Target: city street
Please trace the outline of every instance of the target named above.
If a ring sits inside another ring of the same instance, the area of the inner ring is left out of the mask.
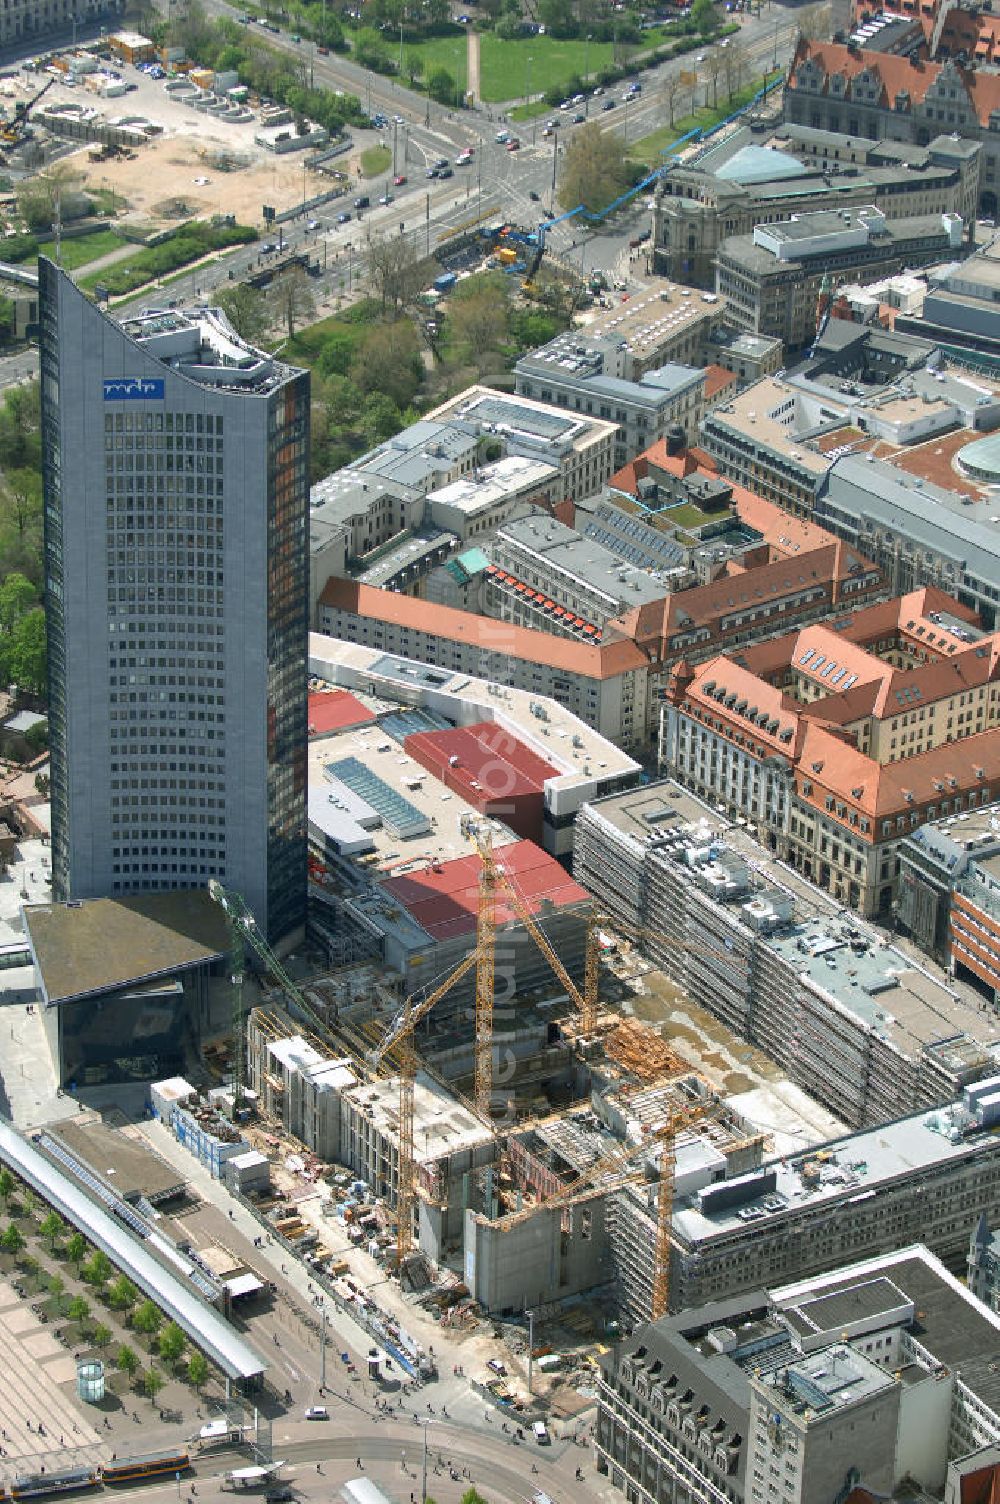
[[[531,228],[540,222],[543,208],[558,211],[553,192],[560,150],[574,128],[558,111],[515,126],[523,147],[512,153],[494,139],[505,118],[501,108],[482,106],[466,111],[449,111],[406,88],[338,56],[319,56],[312,45],[283,34],[269,37],[267,43],[304,60],[320,86],[355,92],[370,112],[384,113],[391,122],[387,130],[353,132],[358,148],[384,142],[393,152],[393,168],[364,186],[374,206],[359,217],[349,196],[272,229],[270,241],[285,250],[308,250],[322,268],[315,287],[318,305],[330,307],[337,297],[350,294],[365,275],[365,242],[374,234],[407,235],[424,255],[430,252],[443,234],[492,214]],[[572,257],[583,273],[596,270],[626,278],[628,269],[627,239],[649,227],[647,197],[641,193],[610,230],[573,220],[558,223],[547,233],[550,249]],[[213,290],[264,266],[268,258],[259,242],[193,268],[157,290],[149,287],[112,305],[118,316],[161,301],[191,302],[208,297]],[[663,81],[669,73],[694,66],[688,56],[642,74],[643,94],[598,118],[601,128],[635,141],[664,124]],[[774,6],[766,16],[746,18],[740,37],[750,74],[757,75],[787,58],[798,29],[793,12]],[[0,359],[0,389],[37,375],[37,352],[28,350]],[[426,180],[426,168],[440,157],[450,160],[468,145],[476,152],[470,165],[455,167],[453,178]],[[208,13],[236,20],[240,11],[225,0],[205,0]],[[548,140],[541,131],[551,117],[560,127]],[[340,227],[335,218],[346,207],[353,217]],[[394,189],[391,177],[403,172],[409,182]],[[376,200],[389,191],[395,200],[383,207]]]

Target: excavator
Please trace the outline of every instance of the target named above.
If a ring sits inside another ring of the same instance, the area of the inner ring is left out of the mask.
[[[0,143],[8,147],[18,145],[29,137],[31,133],[28,124],[29,117],[34,108],[57,80],[50,78],[41,89],[28,101],[18,101],[15,106],[15,114],[13,118],[0,124]]]

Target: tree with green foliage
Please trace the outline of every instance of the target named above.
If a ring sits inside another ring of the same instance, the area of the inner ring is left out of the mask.
[[[238,335],[252,345],[259,345],[269,329],[271,322],[267,299],[263,291],[244,283],[235,282],[217,292],[215,301],[224,312]]]
[[[90,1314],[89,1302],[82,1295],[77,1295],[70,1300],[66,1312],[68,1319],[81,1324],[86,1321]]]
[[[174,1363],[180,1358],[185,1346],[185,1337],[183,1332],[176,1322],[169,1321],[159,1334],[157,1341],[158,1353],[165,1362]]]
[[[104,1348],[109,1344],[112,1339],[112,1331],[106,1324],[98,1322],[94,1327],[91,1337],[93,1344],[100,1349]]]
[[[427,92],[437,103],[447,106],[454,106],[456,102],[457,88],[456,82],[452,74],[445,67],[437,67],[431,71],[426,82]]]
[[[29,530],[39,530],[42,518],[42,480],[38,471],[30,468],[18,468],[5,473],[1,501],[3,522],[8,522],[15,528],[18,538],[23,541]]]
[[[24,385],[10,387],[6,390],[0,410],[0,468],[5,472],[24,467],[39,470],[41,463],[40,408],[40,385],[36,380]]]
[[[354,48],[355,59],[359,65],[380,72],[386,72],[389,68],[389,53],[382,36],[377,30],[367,27],[358,31],[355,37]]]
[[[713,0],[694,0],[691,8],[690,19],[699,35],[703,38],[707,38],[715,34],[718,28],[718,17]]]
[[[393,322],[374,325],[356,350],[351,369],[352,378],[364,393],[382,392],[399,408],[404,408],[411,402],[419,389],[423,376],[423,365],[416,328],[409,319],[401,319]]]
[[[163,1375],[152,1365],[145,1373],[143,1377],[143,1389],[147,1398],[154,1402],[165,1381]]]
[[[22,1251],[25,1245],[24,1237],[15,1223],[11,1222],[0,1236],[0,1248],[7,1253],[16,1254]]]
[[[599,124],[593,122],[578,128],[566,149],[558,186],[559,203],[566,209],[573,209],[580,205],[592,213],[602,212],[623,193],[632,179],[625,155],[625,147],[621,137],[614,133],[603,132]]]
[[[16,1181],[14,1176],[8,1168],[4,1167],[0,1172],[0,1199],[6,1211],[11,1198],[16,1188]]]
[[[133,1324],[136,1330],[145,1335],[154,1336],[159,1329],[162,1319],[160,1312],[154,1303],[146,1298],[134,1313]]]
[[[508,336],[510,283],[506,276],[497,272],[491,275],[469,278],[455,289],[450,300],[446,326],[450,359],[457,365],[472,365],[481,373],[496,362],[499,349]]]
[[[100,1250],[95,1250],[81,1271],[81,1275],[85,1282],[96,1287],[103,1287],[114,1272],[113,1266],[107,1255]]]
[[[10,298],[5,296],[0,296],[0,343],[7,344],[13,339],[16,325],[16,310],[14,301]]]
[[[74,1231],[67,1241],[65,1250],[67,1258],[72,1265],[78,1270],[87,1254],[87,1243],[83,1234],[78,1231]]]
[[[37,603],[37,592],[35,586],[20,573],[14,571],[6,577],[0,585],[0,632],[10,635],[19,621]]]
[[[108,1293],[108,1298],[111,1308],[117,1310],[128,1311],[132,1309],[138,1297],[138,1289],[126,1275],[120,1273],[110,1286]]]
[[[424,65],[422,55],[418,50],[412,48],[406,50],[404,54],[404,71],[412,88],[417,78],[421,76],[424,70]]]
[[[545,25],[548,33],[557,38],[569,38],[577,36],[579,32],[579,24],[572,0],[538,0],[537,15],[540,22]]]
[[[53,164],[44,171],[25,178],[17,187],[18,210],[29,229],[49,232],[59,216],[64,223],[73,218],[78,218],[88,211],[89,204],[82,188],[82,178],[79,170],[69,159]]]
[[[207,1380],[209,1369],[207,1360],[201,1352],[195,1351],[190,1356],[187,1366],[187,1379],[199,1392]]]
[[[56,1211],[50,1210],[41,1223],[39,1231],[42,1236],[48,1240],[50,1252],[54,1252],[55,1244],[66,1229],[62,1219]]]
[[[139,1367],[139,1358],[133,1348],[126,1344],[121,1344],[118,1349],[115,1360],[117,1368],[126,1374],[131,1381]]]

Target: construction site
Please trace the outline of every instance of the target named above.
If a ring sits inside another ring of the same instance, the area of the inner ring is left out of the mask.
[[[641,1321],[670,1307],[674,1201],[759,1169],[774,1139],[687,1055],[668,1045],[656,1023],[635,1018],[613,925],[553,857],[512,830],[528,809],[539,828],[538,811],[580,777],[575,761],[596,737],[554,702],[546,726],[567,751],[533,745],[533,735],[475,681],[457,676],[454,703],[444,675],[431,703],[387,699],[391,676],[383,663],[381,681],[348,691],[316,679],[310,703],[310,873],[314,920],[309,958],[280,959],[270,950],[240,895],[214,887],[232,936],[233,1048],[212,1058],[226,1090],[212,1094],[221,1156],[266,1155],[276,1185],[289,1165],[287,1221],[278,1230],[321,1271],[338,1273],[350,1244],[398,1278],[405,1295],[491,1318],[572,1309],[588,1296],[593,1339],[607,1320]],[[511,795],[510,822],[467,803],[461,792],[486,776],[480,764],[460,767],[489,743],[487,716],[503,735],[504,762],[537,769]],[[598,749],[610,781],[636,778],[635,766],[609,745]],[[412,756],[433,735],[447,752],[429,769]],[[451,739],[447,725],[475,724],[477,736]],[[311,1188],[300,1211],[301,1176]]]

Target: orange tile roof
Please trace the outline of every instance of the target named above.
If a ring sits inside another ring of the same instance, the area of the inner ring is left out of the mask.
[[[829,77],[836,74],[841,75],[849,82],[863,73],[873,72],[883,86],[882,106],[891,109],[898,93],[908,93],[913,104],[922,101],[930,84],[935,81],[940,72],[940,65],[923,61],[913,62],[903,56],[862,50],[850,51],[846,45],[800,38],[790,72],[790,80],[794,88],[795,72],[807,57],[817,63]]]
[[[738,382],[736,374],[728,369],[717,364],[711,364],[705,367],[704,378],[704,395],[706,402],[712,399],[720,393]]]
[[[536,663],[601,681],[648,665],[635,643],[624,637],[598,645],[556,636],[408,596],[338,578],[330,578],[319,600],[322,606],[474,646],[481,651]]]
[[[794,765],[797,742],[801,739],[798,703],[773,686],[755,676],[728,657],[721,655],[697,666],[690,681],[679,692],[686,708],[696,707],[700,719],[708,723],[717,723],[732,741],[736,739],[754,755],[762,757],[780,755]],[[735,705],[727,706],[724,699],[734,697]],[[759,716],[766,717],[766,725],[759,724]],[[724,691],[724,698],[715,698]]]
[[[899,94],[908,93],[911,105],[922,102],[930,86],[938,77],[944,65],[891,54],[860,50],[850,51],[846,45],[829,42],[819,42],[802,38],[799,42],[790,72],[792,88],[796,71],[802,62],[808,58],[820,65],[828,77],[838,73],[849,83],[863,73],[872,73],[882,85],[881,107],[892,110]],[[957,71],[980,124],[988,128],[992,111],[1000,109],[1000,75],[958,67]]]
[[[824,809],[828,793],[854,811],[877,820],[905,812],[975,788],[986,788],[1000,776],[1000,727],[937,747],[896,762],[880,764],[826,728],[806,720],[798,761],[797,793],[818,809]],[[802,793],[802,779],[812,783],[810,795]],[[835,811],[824,811],[836,819]]]

